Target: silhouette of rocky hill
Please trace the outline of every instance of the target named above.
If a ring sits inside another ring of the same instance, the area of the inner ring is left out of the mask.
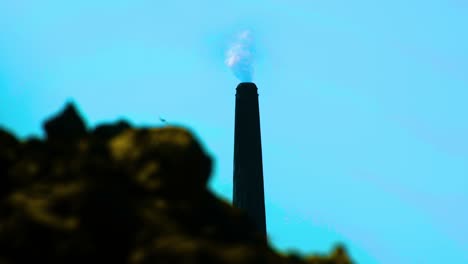
[[[32,139],[21,141],[5,130],[0,130],[0,263],[118,263],[329,263],[344,264],[351,263],[343,248],[338,246],[329,256],[310,256],[286,255],[275,252],[247,218],[246,214],[214,196],[206,187],[212,167],[212,161],[189,131],[178,127],[150,128],[135,128],[123,121],[112,124],[103,124],[89,131],[72,104],[68,104],[63,111],[46,122],[44,126],[47,136],[46,140]]]

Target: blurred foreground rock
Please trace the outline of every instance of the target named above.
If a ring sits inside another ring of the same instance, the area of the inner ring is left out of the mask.
[[[89,132],[73,105],[68,104],[63,112],[44,123],[48,140],[31,139],[22,142],[9,133],[0,129],[0,263],[94,263],[99,261],[103,263],[315,263],[345,264],[351,263],[343,248],[339,247],[328,256],[315,256],[303,257],[280,254],[274,251],[242,212],[214,196],[206,187],[212,166],[210,159],[190,132],[182,128],[173,127],[157,128],[133,128],[124,121],[99,126]]]

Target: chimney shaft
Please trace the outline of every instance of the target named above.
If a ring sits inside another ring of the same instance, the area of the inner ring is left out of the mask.
[[[241,83],[237,86],[235,112],[235,127],[234,150],[233,200],[234,206],[245,211],[251,219],[256,225],[259,231],[266,236],[266,230],[263,177],[262,156],[259,108],[257,88],[254,83]]]

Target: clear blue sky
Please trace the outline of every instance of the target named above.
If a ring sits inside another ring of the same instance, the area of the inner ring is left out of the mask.
[[[194,131],[215,159],[216,165],[210,188],[222,198],[232,200],[232,181],[235,87],[239,82],[224,63],[226,51],[234,35],[245,29],[251,30],[256,46],[255,81],[259,87],[267,220],[267,228],[273,246],[281,250],[294,249],[302,253],[329,251],[337,241],[346,244],[353,258],[360,263],[458,263],[468,263],[468,5],[464,0],[321,1],[317,0],[225,1],[138,0],[118,1],[0,0],[0,124],[23,137],[42,134],[41,121],[60,109],[68,99],[76,102],[90,126],[103,121],[113,121],[123,117],[137,125],[161,125],[158,116],[166,118],[169,123],[187,126]]]

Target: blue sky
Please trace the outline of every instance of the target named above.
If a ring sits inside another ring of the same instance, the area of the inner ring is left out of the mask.
[[[235,91],[238,81],[224,62],[226,52],[235,35],[250,29],[256,46],[254,80],[259,88],[267,223],[271,244],[279,250],[294,250],[301,253],[328,252],[336,242],[344,243],[357,263],[468,263],[468,89],[468,4],[463,0],[323,1],[207,1],[158,0],[102,1],[2,0],[0,4],[0,124],[21,136],[43,135],[41,124],[44,119],[57,111],[69,100],[75,101],[90,125],[125,118],[137,125],[161,125],[158,116],[166,118],[169,123],[186,126],[193,130],[213,157],[216,165],[209,187],[223,199],[231,201]]]

